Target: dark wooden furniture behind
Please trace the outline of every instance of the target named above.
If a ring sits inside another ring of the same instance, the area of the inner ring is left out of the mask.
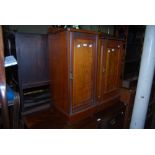
[[[92,115],[97,112],[115,104],[117,104],[120,98],[121,77],[122,57],[123,50],[122,43],[124,41],[105,37],[97,33],[92,31],[88,31],[71,29],[67,29],[53,34],[49,34],[48,42],[49,48],[50,59],[51,83],[51,91],[53,102],[56,108],[64,114],[68,120],[72,122],[80,120]]]
[[[47,41],[47,37],[46,35],[42,35],[24,34],[17,33],[15,34],[16,50],[17,56],[19,67],[18,65],[19,71],[20,80],[22,88],[27,88],[41,85],[46,84],[49,82],[48,61]]]
[[[135,88],[128,89],[124,88],[122,88],[121,91],[121,100],[125,105],[126,106],[124,119],[124,123],[123,127],[124,126],[123,128],[127,129],[129,128],[132,115],[133,105],[134,105],[134,101],[136,90]]]
[[[25,103],[24,89],[28,95],[28,91],[33,91],[33,92],[37,90],[40,89],[42,90],[41,86],[44,86],[49,84],[49,63],[47,45],[47,35],[31,34],[19,33],[15,33],[15,45],[17,58],[18,64],[18,74],[19,86],[20,90],[21,102],[22,110],[23,112],[34,108],[34,103],[28,105],[28,104]],[[33,90],[30,90],[26,91],[27,89],[31,89],[29,88],[33,88]],[[26,110],[26,107],[30,107],[28,108]]]
[[[146,26],[140,25],[131,25],[129,26],[128,27],[128,34],[126,48],[126,54],[124,64],[125,64],[124,73],[124,79],[128,79],[133,77],[138,76],[140,64],[141,57],[143,45],[144,39],[145,30]]]

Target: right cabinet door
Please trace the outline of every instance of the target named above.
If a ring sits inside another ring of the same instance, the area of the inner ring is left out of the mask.
[[[99,103],[104,101],[115,97],[118,96],[119,91],[121,84],[121,75],[122,57],[122,45],[123,47],[122,41],[115,40],[111,40],[101,39],[99,45],[98,65],[98,69],[97,88],[97,98]]]

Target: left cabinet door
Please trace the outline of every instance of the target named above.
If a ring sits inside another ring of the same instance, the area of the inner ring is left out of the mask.
[[[94,104],[94,99],[95,81],[95,77],[96,57],[96,40],[94,39],[81,38],[77,38],[73,40],[73,50],[72,54],[73,64],[73,70],[71,74],[72,78],[72,111],[73,113],[78,111],[83,110],[90,107]]]

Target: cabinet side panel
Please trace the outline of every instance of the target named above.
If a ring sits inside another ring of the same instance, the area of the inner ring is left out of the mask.
[[[67,113],[69,112],[68,95],[68,64],[67,41],[66,34],[65,32],[61,32],[61,33],[50,35],[49,34],[48,41],[49,50],[50,62],[50,68],[51,86],[51,90],[52,100],[55,106],[60,110],[65,113]]]

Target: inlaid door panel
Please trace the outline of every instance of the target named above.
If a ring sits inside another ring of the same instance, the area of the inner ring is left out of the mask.
[[[93,100],[94,82],[94,42],[91,40],[76,39],[74,42],[73,64],[73,103],[72,105],[73,111],[76,109],[85,107],[92,104]]]
[[[106,51],[106,58],[105,73],[106,73],[105,76],[105,84],[104,93],[112,91],[118,88],[118,73],[119,61],[118,63],[119,57],[119,51],[113,48],[107,48]]]
[[[104,94],[109,93],[113,91],[114,91],[120,87],[120,83],[121,63],[121,58],[122,50],[121,52],[122,47],[121,43],[120,43],[116,41],[108,40],[104,51],[103,58],[104,63],[103,68],[103,74],[104,72],[103,81],[103,86],[104,84],[103,92]]]
[[[122,52],[122,42],[120,41],[110,40],[102,39],[104,40],[100,40],[99,50],[98,61],[98,69],[97,88],[97,100],[99,103],[111,97],[112,98],[111,94],[112,95],[120,88],[121,76],[121,70]]]

